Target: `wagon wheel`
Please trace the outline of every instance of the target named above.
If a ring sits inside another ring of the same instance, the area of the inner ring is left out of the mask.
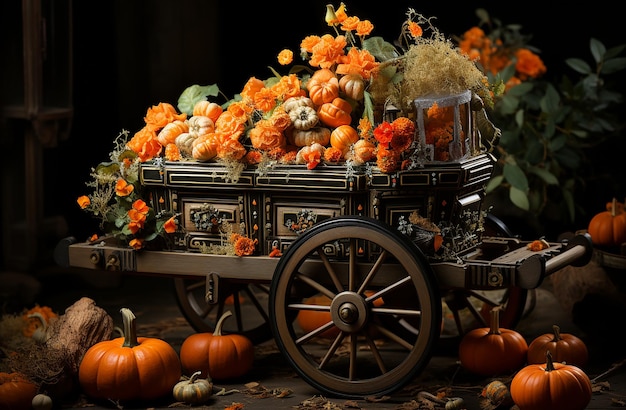
[[[339,217],[324,221],[308,229],[290,246],[277,265],[271,284],[269,305],[272,330],[279,349],[299,375],[312,386],[332,396],[351,398],[385,394],[398,389],[424,368],[430,359],[433,347],[439,337],[441,318],[441,301],[433,272],[424,257],[408,239],[379,221],[363,217]],[[386,323],[397,323],[397,317],[416,317],[416,333],[398,337]],[[305,311],[327,316],[326,322],[306,331],[293,318]],[[330,301],[328,305],[314,304],[308,297],[316,294],[326,295]],[[410,307],[405,304],[406,299],[411,301]]]
[[[454,289],[442,295],[444,321],[442,325],[441,349],[450,350],[456,353],[456,348],[462,336],[470,330],[479,327],[489,327],[489,312],[493,307],[501,306],[500,319],[500,326],[513,329],[525,315],[533,309],[535,302],[535,290],[530,290],[517,287],[511,287],[503,290],[488,290]],[[515,237],[503,221],[488,213],[484,221],[484,236],[499,237]]]
[[[272,338],[267,311],[269,290],[269,286],[261,283],[246,284],[230,283],[223,281],[220,285],[220,293],[217,304],[210,304],[205,300],[206,278],[174,278],[176,298],[180,309],[186,319],[197,332],[213,332],[217,322],[225,310],[230,310],[233,314],[233,319],[224,322],[222,330],[226,333],[234,333],[241,334],[247,337],[256,345]]]

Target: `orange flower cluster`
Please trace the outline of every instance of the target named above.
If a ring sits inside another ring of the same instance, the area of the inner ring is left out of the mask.
[[[411,161],[407,158],[403,162],[403,157],[407,157],[410,152],[408,151],[415,139],[415,135],[416,127],[414,122],[406,117],[398,117],[390,123],[385,120],[373,130],[374,137],[379,143],[377,153],[377,165],[381,172],[387,173],[391,173],[407,167]]]
[[[515,64],[516,73],[506,85],[507,89],[524,81],[533,78],[537,78],[543,75],[547,70],[543,62],[539,56],[527,48],[521,48],[504,44],[501,38],[492,39],[480,27],[472,27],[464,33],[458,44],[461,51],[468,56],[471,60],[479,62],[486,72],[496,75],[511,64]]]
[[[452,141],[454,136],[454,110],[450,107],[439,107],[436,103],[428,109],[425,121],[425,143],[434,145],[434,160],[447,161],[449,158],[449,145]]]

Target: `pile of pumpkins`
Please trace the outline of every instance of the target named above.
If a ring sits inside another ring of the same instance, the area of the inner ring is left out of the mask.
[[[592,398],[592,384],[586,373],[582,370],[588,360],[588,350],[585,343],[575,335],[561,332],[559,326],[554,325],[552,333],[546,333],[537,337],[529,344],[521,334],[511,329],[499,327],[499,307],[491,309],[489,326],[471,330],[463,336],[459,345],[459,359],[461,366],[469,372],[477,375],[490,377],[515,373],[510,385],[510,390],[502,383],[490,383],[483,392],[483,396],[491,400],[492,404],[499,404],[507,398],[516,404],[520,410],[584,410]]]
[[[137,336],[135,316],[130,309],[122,308],[123,336],[109,340],[103,340],[91,346],[82,358],[78,371],[78,381],[83,392],[91,398],[124,402],[139,400],[156,400],[171,396],[177,401],[190,404],[205,403],[213,394],[213,380],[222,380],[235,378],[245,375],[252,367],[254,359],[254,345],[248,338],[239,334],[222,334],[223,321],[233,314],[227,310],[220,318],[213,333],[194,333],[184,340],[179,353],[163,339]],[[0,410],[50,410],[53,406],[52,398],[40,391],[38,385],[18,373],[0,373]]]

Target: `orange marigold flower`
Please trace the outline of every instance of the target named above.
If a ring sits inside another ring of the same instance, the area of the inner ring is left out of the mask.
[[[175,216],[172,216],[164,223],[163,228],[164,229],[166,233],[173,233],[176,231],[177,227],[177,222]]]
[[[313,48],[321,41],[321,37],[316,35],[309,35],[302,40],[300,44],[301,52],[307,53],[311,53],[313,52]]]
[[[390,124],[392,125],[394,134],[398,135],[409,136],[413,137],[416,127],[413,121],[406,117],[398,117]]]
[[[254,107],[245,100],[239,100],[241,101],[236,101],[232,103],[228,106],[227,110],[238,122],[245,123],[248,119],[249,115],[254,111]]]
[[[286,143],[285,135],[279,130],[271,125],[270,120],[259,120],[249,132],[250,142],[254,148],[265,151],[279,147],[284,147]]]
[[[394,132],[392,125],[388,121],[384,121],[376,127],[373,132],[376,139],[380,144],[387,145],[391,140],[393,136]]]
[[[347,55],[339,57],[339,63],[336,69],[336,74],[356,74],[361,76],[362,78],[367,79],[371,77],[374,71],[378,68],[379,64],[375,59],[375,58],[368,50],[360,50],[354,47],[349,50]]]
[[[150,210],[149,206],[141,199],[138,199],[133,203],[132,208],[143,214],[148,214]]]
[[[257,241],[243,236],[241,236],[235,241],[234,246],[235,254],[238,256],[245,256],[252,255],[254,252],[256,247]]]
[[[95,233],[91,235],[88,240],[91,242],[92,242],[96,241],[99,237],[99,235]]]
[[[175,143],[171,143],[166,145],[164,154],[166,159],[170,161],[177,161],[181,159],[181,155],[180,151],[178,147]]]
[[[237,140],[229,138],[225,138],[217,147],[217,154],[218,158],[230,160],[239,160],[244,157],[247,151],[245,147]]]
[[[547,70],[542,60],[538,55],[527,49],[521,48],[515,54],[517,60],[516,65],[516,69],[519,74],[519,76],[522,81],[528,78],[536,78],[544,74]]]
[[[390,146],[395,150],[402,152],[406,150],[410,147],[413,142],[413,134],[394,134],[390,142]]]
[[[229,239],[229,242],[234,244],[242,235],[238,233],[232,233]]]
[[[287,65],[291,63],[293,60],[293,53],[291,50],[287,49],[283,49],[278,55],[278,60],[279,64],[283,65]]]
[[[422,37],[423,33],[423,29],[420,25],[413,21],[409,21],[407,25],[409,32],[414,39],[416,39]]]
[[[77,202],[81,209],[84,209],[88,207],[91,203],[91,201],[89,197],[85,195],[81,196],[77,199]]]
[[[255,165],[260,163],[262,159],[262,155],[259,151],[252,150],[247,153],[244,158],[246,163],[251,165]]]
[[[272,92],[274,93],[277,99],[284,101],[292,97],[298,96],[302,96],[306,95],[306,91],[302,88],[300,80],[296,74],[290,74],[281,77],[279,81],[271,87]]]
[[[359,120],[359,122],[357,128],[359,132],[359,134],[361,138],[365,138],[369,137],[371,131],[373,126],[369,119],[370,118],[364,117]]]
[[[268,157],[272,159],[277,160],[281,159],[286,153],[286,151],[285,147],[281,146],[282,147],[277,147],[273,148],[268,151],[267,152]]]
[[[116,183],[115,192],[116,190],[116,195],[123,197],[130,195],[133,191],[134,190],[134,186],[132,184],[128,184],[127,181],[122,178],[119,178]]]
[[[285,164],[294,164],[297,156],[297,150],[293,149],[288,151],[285,154],[279,158],[279,162]]]
[[[245,129],[244,124],[239,117],[237,117],[229,111],[224,111],[217,120],[215,126],[215,131],[220,134],[229,138],[234,139],[239,139]]]
[[[276,106],[277,102],[277,97],[275,93],[269,88],[264,88],[255,93],[253,99],[254,105],[260,110],[265,112],[269,112]]]
[[[383,147],[379,146],[377,153],[377,166],[381,172],[386,173],[393,173],[400,167],[401,163],[400,153],[399,153],[394,150],[390,150]]]
[[[327,148],[326,149],[324,153],[324,160],[328,162],[335,163],[340,161],[343,157],[343,151],[340,149],[332,146]]]
[[[360,37],[362,38],[369,35],[373,30],[374,27],[370,20],[362,20],[364,21],[359,21],[356,28],[356,34]]]
[[[159,142],[155,131],[147,126],[145,126],[132,137],[127,143],[128,148],[135,152],[138,156],[141,162],[144,162],[158,156],[161,152],[163,147]]]
[[[129,246],[130,246],[136,250],[140,250],[143,247],[144,239],[138,238],[134,238],[129,242]]]
[[[339,62],[341,57],[345,54],[345,49],[347,42],[345,36],[341,35],[334,37],[329,34],[321,36],[321,41],[316,44],[313,48],[309,63],[312,67],[328,68],[332,67],[334,64]]]
[[[271,127],[275,128],[280,131],[285,131],[291,124],[291,120],[289,114],[281,110],[275,110],[272,115],[269,119],[269,123]]]
[[[136,234],[139,231],[144,228],[145,222],[143,221],[132,221],[128,223],[128,229],[132,234]]]
[[[341,22],[341,28],[342,30],[347,32],[351,31],[355,31],[360,20],[358,17],[354,16],[350,16],[345,19],[345,20]]]
[[[304,161],[307,165],[307,169],[311,170],[317,167],[321,160],[321,154],[319,151],[315,150],[304,150],[306,151],[302,153],[302,157]]]
[[[144,120],[148,128],[154,131],[158,131],[164,127],[169,123],[178,120],[184,121],[187,117],[186,113],[179,114],[173,105],[161,102],[159,104],[148,109]]]
[[[250,77],[244,86],[240,94],[243,98],[248,98],[252,101],[254,98],[254,94],[265,87],[264,82],[256,77]]]

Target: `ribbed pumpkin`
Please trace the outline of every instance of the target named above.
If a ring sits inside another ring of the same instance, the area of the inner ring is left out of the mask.
[[[520,370],[514,377],[511,383],[510,390],[512,398],[520,410],[584,410],[592,399],[592,385],[590,380],[583,370],[576,366],[552,362],[551,352],[547,351],[545,364],[530,364]]]
[[[218,104],[207,100],[201,100],[194,105],[193,112],[192,116],[204,116],[209,118],[215,123],[223,111],[222,107]]]
[[[341,77],[339,81],[339,85],[340,89],[346,96],[360,102],[364,98],[365,86],[366,85],[364,79],[360,75],[356,74],[348,74]]]
[[[499,327],[499,316],[500,308],[495,307],[490,312],[490,327],[477,328],[470,331],[463,336],[459,345],[459,356],[461,364],[465,369],[475,374],[486,376],[494,376],[516,371],[525,365],[528,348],[527,343],[520,333],[513,330]]]
[[[348,101],[342,98],[338,97],[329,102],[321,105],[318,110],[318,116],[321,122],[326,125],[332,127],[338,127],[342,125],[348,125],[352,122],[351,115],[352,107]]]
[[[232,311],[226,311],[217,322],[213,333],[206,332],[193,334],[187,337],[181,346],[180,353],[180,358],[183,370],[187,375],[200,370],[202,378],[210,376],[213,380],[222,380],[235,378],[245,375],[252,367],[254,360],[254,347],[251,341],[246,336],[239,334],[222,334],[223,321],[232,315]]]
[[[160,398],[171,393],[174,386],[180,379],[182,374],[180,361],[176,352],[172,346],[163,340],[155,338],[137,337],[136,330],[135,315],[128,308],[121,308],[124,336],[111,340],[98,342],[87,350],[79,366],[79,383],[85,393],[89,396],[95,398],[115,400],[154,399]]]
[[[315,143],[325,146],[329,144],[331,133],[330,129],[323,127],[314,127],[307,130],[302,130],[294,129],[290,135],[289,142],[293,145],[299,147],[309,146]]]
[[[332,70],[325,68],[321,68],[314,72],[306,85],[310,98],[316,106],[320,106],[325,103],[329,103],[339,96],[339,81]]]
[[[0,372],[0,410],[30,410],[33,399],[37,393],[38,388],[36,384],[26,379],[24,375],[14,372],[10,373]]]
[[[198,371],[193,373],[189,379],[178,382],[174,387],[172,392],[175,399],[182,402],[193,404],[203,403],[209,400],[213,392],[213,384],[210,378],[199,378],[202,372]]]
[[[528,349],[527,358],[528,364],[536,364],[545,363],[546,359],[546,353],[550,350],[554,362],[564,363],[583,367],[587,364],[588,358],[588,350],[585,343],[575,335],[567,333],[561,333],[559,325],[553,325],[553,332],[544,334],[537,337],[531,342]]]
[[[166,124],[164,128],[158,133],[157,138],[161,145],[166,146],[171,143],[175,143],[176,139],[180,134],[189,132],[189,127],[187,121],[176,120],[167,124]]]
[[[603,246],[619,246],[626,241],[626,213],[624,210],[624,204],[618,202],[614,197],[612,201],[606,204],[606,210],[595,215],[590,221],[588,227],[588,232],[591,237],[593,244]]]
[[[331,132],[330,138],[330,142],[331,146],[338,149],[342,151],[345,155],[353,144],[357,142],[360,139],[357,130],[350,125],[340,125]]]

